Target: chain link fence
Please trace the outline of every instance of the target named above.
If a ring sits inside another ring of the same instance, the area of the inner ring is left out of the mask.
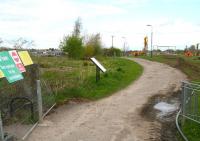
[[[4,140],[22,140],[34,125],[38,122],[39,119],[38,108],[37,85],[36,80],[41,80],[40,83],[42,94],[42,114],[44,117],[55,104],[55,99],[54,94],[50,88],[45,82],[46,81],[40,79],[40,73],[38,65],[34,64],[26,67],[26,72],[22,74],[24,75],[24,79],[19,81],[12,84],[8,84],[6,78],[1,79],[0,82],[0,110],[2,119],[4,134]]]

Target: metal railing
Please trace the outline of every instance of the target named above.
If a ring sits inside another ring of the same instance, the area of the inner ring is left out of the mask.
[[[185,141],[188,141],[187,137],[186,137],[181,129],[182,126],[184,126],[185,122],[186,119],[196,123],[199,124],[200,124],[200,83],[198,82],[191,83],[186,81],[185,81],[183,82],[182,83],[181,103],[181,107],[180,110],[177,115],[176,120],[176,124],[179,131]],[[179,122],[180,121],[182,122]]]
[[[200,123],[200,85],[195,83],[183,82],[182,83],[182,94],[181,103],[182,115],[185,119],[186,118],[190,119],[198,123]]]

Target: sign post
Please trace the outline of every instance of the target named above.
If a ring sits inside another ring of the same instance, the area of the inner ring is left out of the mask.
[[[92,62],[96,65],[96,81],[97,83],[100,79],[100,72],[101,70],[104,74],[106,72],[106,68],[105,70],[104,66],[102,66],[100,62],[93,57],[91,58],[90,58]]]
[[[96,65],[96,81],[97,83],[100,79],[100,70]]]

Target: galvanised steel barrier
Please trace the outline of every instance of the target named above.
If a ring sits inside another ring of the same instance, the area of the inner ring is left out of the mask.
[[[181,129],[181,126],[184,126],[185,122],[186,119],[196,123],[200,124],[200,82],[192,83],[185,81],[183,82],[182,83],[181,100],[181,106],[180,110],[177,115],[176,122],[177,127],[180,133],[184,139],[184,140],[188,141],[187,137],[184,134]]]

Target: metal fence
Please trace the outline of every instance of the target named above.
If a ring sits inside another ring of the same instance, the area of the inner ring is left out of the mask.
[[[182,97],[181,99],[182,103],[181,101],[182,108],[181,106],[182,111],[182,115],[184,118],[182,119],[186,118],[194,121],[195,122],[199,122],[200,124],[200,85],[197,83],[182,82]]]
[[[0,80],[0,109],[3,126],[4,137],[0,140],[6,141],[10,139],[13,140],[24,140],[30,131],[38,122],[41,117],[45,116],[48,111],[55,105],[55,98],[53,93],[48,85],[44,81],[40,79],[39,69],[37,65],[31,65],[26,68],[26,72],[24,74],[23,72],[24,78],[24,79],[19,81],[12,84],[8,84],[7,80],[5,78]],[[41,94],[42,103],[41,108],[38,107],[39,103],[38,102],[38,89],[41,89]],[[41,112],[40,114],[40,110],[42,110]],[[39,80],[41,81],[36,81]]]
[[[197,83],[192,83],[188,82],[184,81],[186,82],[182,82],[182,86],[181,101],[181,108],[177,115],[176,120],[176,124],[178,129],[184,140],[188,141],[187,137],[184,134],[181,129],[181,127],[184,126],[186,119],[196,123],[199,124],[200,124],[200,83],[196,82]],[[180,124],[181,126],[179,126]]]

